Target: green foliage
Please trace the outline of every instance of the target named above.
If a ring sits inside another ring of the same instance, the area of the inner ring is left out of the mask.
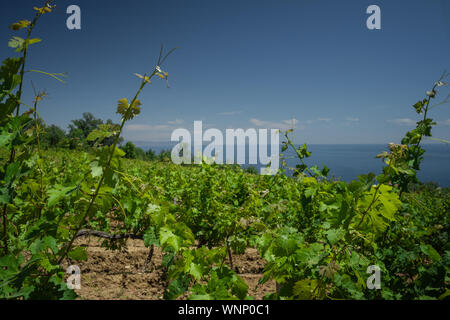
[[[83,113],[82,118],[80,119],[70,121],[72,122],[69,126],[69,136],[80,136],[84,138],[87,138],[90,133],[98,127],[96,126],[98,126],[104,122],[100,119],[95,118],[91,113]]]
[[[19,22],[13,23],[10,27],[12,30],[17,31],[24,28],[28,27],[31,23],[30,21],[26,20],[20,20]]]
[[[129,104],[127,98],[123,98],[118,101],[117,112],[118,114],[122,115],[124,120],[129,120],[133,118],[140,113],[140,110],[141,102],[138,100],[133,101],[131,105]]]
[[[27,38],[14,37],[10,43],[23,57],[5,59],[0,69],[0,202],[1,214],[0,299],[75,299],[77,294],[66,286],[63,264],[68,258],[79,262],[89,258],[85,248],[73,244],[81,228],[110,233],[114,224],[114,233],[135,235],[149,247],[159,246],[163,253],[161,266],[167,286],[164,296],[168,300],[183,297],[191,299],[249,299],[248,287],[233,266],[232,254],[243,254],[248,247],[256,247],[265,262],[262,283],[275,279],[278,289],[267,295],[266,299],[443,299],[449,296],[450,250],[448,243],[450,191],[431,185],[412,184],[425,151],[419,147],[422,138],[429,136],[435,123],[427,117],[430,99],[435,96],[443,78],[427,94],[429,98],[414,104],[414,110],[424,116],[415,129],[407,133],[401,145],[389,144],[389,151],[379,155],[386,165],[381,175],[366,174],[349,183],[328,179],[329,168],[307,167],[303,160],[311,156],[306,144],[295,148],[286,131],[282,151],[293,148],[300,162],[294,170],[294,177],[277,174],[272,176],[258,175],[252,169],[243,170],[238,166],[203,164],[199,166],[177,166],[169,163],[170,151],[164,149],[157,157],[151,149],[145,152],[130,142],[118,149],[124,124],[140,113],[139,93],[154,75],[167,80],[169,74],[161,70],[161,64],[173,50],[162,56],[162,47],[157,67],[148,75],[137,75],[141,82],[133,100],[120,99],[116,112],[122,116],[120,124],[103,121],[86,112],[81,119],[73,120],[67,136],[56,126],[45,127],[36,110],[40,95],[35,96],[33,108],[21,114],[23,71],[28,46],[37,41],[29,36],[41,15],[53,11],[49,1],[43,8],[35,8],[36,16],[33,21],[21,20],[10,27],[14,30],[27,29]],[[370,290],[366,287],[367,267],[376,264],[382,271],[381,290]],[[122,248],[126,242],[108,239],[102,245],[113,250]],[[40,141],[45,145],[59,148],[42,151]],[[141,161],[157,159],[164,161]]]
[[[413,106],[417,114],[423,114],[423,119],[416,123],[416,128],[406,133],[400,145],[390,145],[390,154],[386,152],[379,157],[383,158],[388,166],[383,169],[387,179],[393,184],[398,186],[401,192],[405,192],[411,184],[418,182],[416,173],[420,168],[420,163],[422,162],[425,151],[420,145],[423,139],[432,136],[432,129],[437,123],[428,117],[429,110],[436,106],[446,103],[447,100],[434,106],[430,106],[432,99],[435,99],[438,93],[437,88],[447,84],[442,81],[447,78],[450,74],[444,72],[441,77],[434,85],[431,91],[427,91],[427,98],[418,101]]]
[[[150,196],[134,201],[129,197],[123,197],[124,204],[118,203],[119,193],[128,191],[120,183],[122,178],[127,181],[121,166],[121,160],[125,153],[117,148],[125,122],[138,114],[139,94],[152,77],[157,73],[156,68],[151,76],[143,78],[135,97],[130,104],[122,106],[123,117],[120,126],[108,120],[106,124],[89,113],[84,113],[82,119],[72,121],[68,136],[70,147],[77,148],[89,143],[91,154],[79,152],[75,158],[78,162],[72,164],[66,156],[58,157],[58,167],[52,159],[45,159],[41,147],[41,129],[46,127],[37,112],[37,106],[46,93],[35,93],[32,108],[20,115],[21,104],[26,105],[21,99],[25,71],[24,67],[30,45],[41,41],[31,37],[34,27],[41,16],[52,11],[51,0],[47,0],[42,8],[35,7],[36,15],[32,21],[22,20],[10,26],[12,30],[17,31],[26,28],[28,33],[25,39],[14,35],[8,45],[21,54],[22,58],[7,58],[0,67],[0,108],[1,116],[0,139],[1,157],[0,184],[1,227],[0,286],[0,299],[74,299],[77,295],[66,285],[62,262],[69,258],[75,260],[87,260],[87,254],[84,248],[75,246],[74,241],[82,227],[101,227],[108,224],[108,219],[103,215],[115,204],[126,210],[135,211],[131,216],[127,216],[126,228],[132,228],[134,232],[144,232],[149,226],[149,221],[138,224],[141,205],[149,205]],[[173,230],[159,225],[160,244],[178,251],[181,246],[191,245],[193,239],[188,237],[190,231],[177,224]],[[57,146],[63,144],[65,133],[55,125],[45,129],[47,146]],[[42,71],[32,70],[59,79],[56,75]],[[173,218],[170,224],[174,225]]]
[[[127,142],[121,149],[125,152],[125,157],[131,159],[136,159],[136,149],[135,145],[131,142]]]
[[[158,157],[158,159],[162,161],[166,161],[166,162],[170,160],[171,158],[171,151],[169,150],[162,149],[159,154]]]
[[[16,107],[17,94],[13,94],[13,90],[20,84],[21,80],[19,73],[20,68],[22,64],[23,60],[22,58],[6,58],[3,62],[0,68],[0,125],[4,125],[6,123],[8,114],[11,114]]]
[[[43,129],[45,130],[45,131],[42,138],[43,142],[43,145],[47,147],[55,147],[62,146],[63,143],[66,139],[66,134],[64,130],[63,130],[59,127],[55,125],[51,125]]]
[[[150,161],[155,160],[156,158],[156,154],[152,149],[148,149],[145,153],[145,158],[149,160]]]
[[[245,170],[245,172],[252,174],[258,174],[258,172],[256,168],[250,165],[251,166],[248,166]]]

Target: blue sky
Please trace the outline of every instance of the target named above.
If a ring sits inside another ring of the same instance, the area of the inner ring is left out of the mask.
[[[67,83],[63,84],[39,74],[27,74],[25,102],[32,100],[30,79],[38,89],[46,89],[50,95],[39,107],[45,122],[66,128],[71,119],[80,118],[83,112],[91,112],[97,117],[119,121],[119,116],[115,114],[117,101],[123,97],[132,98],[140,81],[133,74],[150,72],[155,65],[161,42],[168,48],[179,46],[178,50],[168,59],[163,69],[169,72],[171,88],[167,89],[164,81],[156,81],[141,94],[142,113],[130,122],[124,133],[125,139],[135,141],[169,141],[171,132],[178,127],[191,129],[195,120],[203,120],[205,126],[219,129],[287,127],[295,117],[295,141],[299,143],[377,143],[398,142],[418,119],[411,106],[424,96],[445,69],[450,71],[450,2],[445,0],[401,1],[373,1],[353,0],[341,1],[233,0],[187,1],[175,0],[153,1],[146,0],[114,1],[71,0],[57,2],[58,9],[41,20],[33,35],[44,40],[31,48],[28,67],[53,72],[68,72]],[[37,0],[0,1],[0,37],[2,41],[0,56],[2,60],[14,52],[7,45],[8,39],[15,34],[6,27],[21,18],[31,19]],[[437,137],[450,140],[450,104],[432,110],[431,116],[440,123],[433,133]],[[72,3],[81,7],[81,30],[67,30],[65,9]],[[373,3],[381,7],[381,30],[367,30],[366,25],[366,8]],[[446,94],[438,95],[438,101],[450,93],[447,87]]]

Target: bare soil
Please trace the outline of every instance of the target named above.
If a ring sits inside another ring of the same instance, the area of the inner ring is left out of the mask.
[[[150,249],[145,246],[141,240],[127,240],[125,249],[119,250],[109,250],[101,246],[103,239],[91,237],[77,239],[76,244],[86,246],[89,258],[85,261],[75,263],[81,268],[81,290],[76,290],[81,299],[94,300],[162,300],[166,284],[163,279],[163,271],[161,267],[162,255],[161,251],[155,247],[152,260],[146,271],[142,270]],[[258,286],[258,282],[263,276],[262,272],[265,262],[258,254],[256,249],[248,248],[243,255],[233,255],[233,264],[238,267],[239,274],[249,287],[248,294],[258,301],[267,294],[276,291],[275,282],[271,281]],[[180,298],[185,300],[187,294]]]

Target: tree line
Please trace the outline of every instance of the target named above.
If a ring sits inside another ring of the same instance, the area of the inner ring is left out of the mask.
[[[88,141],[87,136],[101,124],[117,125],[110,119],[105,122],[99,118],[94,117],[92,113],[87,112],[82,114],[82,118],[73,120],[72,119],[67,131],[56,125],[46,125],[41,118],[37,121],[40,128],[39,140],[41,147],[46,149],[53,148],[62,148],[87,150],[93,147],[93,141]],[[136,146],[130,141],[123,144],[124,140],[121,136],[119,142],[120,147],[125,153],[125,158],[144,160],[149,161],[166,160],[170,159],[170,150],[163,149],[158,153],[151,149],[145,150]],[[112,145],[114,137],[112,136],[102,142],[103,145]]]

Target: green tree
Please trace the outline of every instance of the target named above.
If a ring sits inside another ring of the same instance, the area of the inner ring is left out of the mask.
[[[73,148],[76,146],[88,146],[86,145],[92,146],[94,142],[87,142],[86,139],[93,130],[97,129],[99,125],[104,124],[103,120],[95,117],[90,113],[83,113],[82,118],[70,121],[72,122],[69,126],[69,133],[68,135],[70,139],[70,147]],[[111,146],[113,143],[116,135],[112,135],[102,141],[103,145]],[[117,127],[121,126],[117,124],[114,124],[112,120],[108,119],[105,124],[116,125]],[[120,144],[123,142],[123,138],[120,136],[117,143]]]
[[[136,155],[136,159],[142,160],[146,160],[146,154],[144,150],[142,148],[136,147],[135,150]]]
[[[128,141],[121,149],[125,152],[125,157],[131,159],[136,159],[137,154],[136,153],[136,148],[134,144],[132,142]]]
[[[74,129],[70,131],[68,135],[69,143],[69,148],[72,149],[76,149],[76,148],[84,146],[86,141],[85,138],[84,134],[82,129],[76,128],[74,128]]]
[[[110,146],[113,144],[115,137],[114,135],[104,139],[102,143],[105,145]],[[118,124],[112,123],[114,122],[110,119],[108,119],[105,124],[108,124],[114,126],[114,125],[120,127],[120,125]],[[124,140],[123,137],[119,137],[118,139],[118,143],[119,145],[123,143]]]
[[[69,136],[76,137],[81,137],[86,138],[89,134],[91,132],[95,129],[96,129],[99,124],[103,124],[103,120],[95,118],[92,114],[88,112],[89,113],[83,113],[82,117],[81,119],[71,120],[72,124],[69,124]]]
[[[166,160],[171,159],[171,152],[168,148],[168,150],[162,149],[160,152],[158,157],[160,161],[168,161]]]
[[[245,172],[252,174],[258,174],[258,173],[257,169],[253,166],[250,165],[250,166],[245,169]]]
[[[155,152],[151,148],[147,150],[146,155],[146,160],[152,161],[156,159],[157,156]]]
[[[43,135],[43,145],[47,146],[48,147],[55,147],[60,145],[62,141],[66,138],[66,134],[65,131],[58,126],[54,125],[51,125],[45,128],[45,132]]]

